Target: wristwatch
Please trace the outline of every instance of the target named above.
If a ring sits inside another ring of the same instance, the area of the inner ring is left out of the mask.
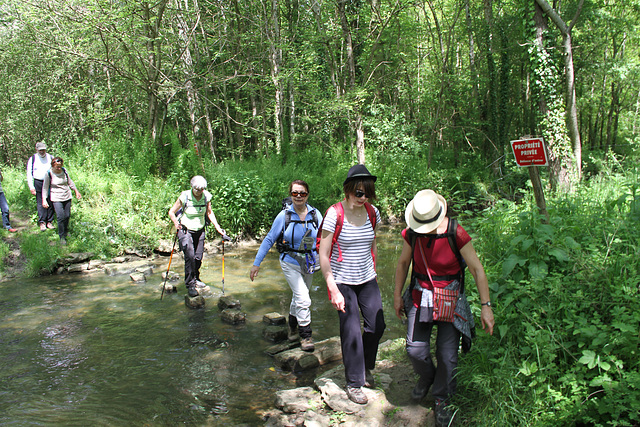
[[[490,307],[492,306],[491,301],[488,301],[484,303],[481,303],[481,306],[486,306]]]

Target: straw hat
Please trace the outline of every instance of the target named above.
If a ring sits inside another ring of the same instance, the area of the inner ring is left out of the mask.
[[[432,190],[422,190],[417,193],[413,199],[408,205],[405,211],[405,220],[409,227],[415,232],[423,234],[428,233],[436,229],[445,217],[447,212],[447,204],[445,199]]]

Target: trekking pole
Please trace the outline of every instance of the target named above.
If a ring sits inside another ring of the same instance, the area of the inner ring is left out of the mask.
[[[173,244],[170,256],[169,263],[165,277],[165,280],[162,288],[161,299],[162,301],[164,293],[167,280],[172,259],[172,257],[177,239],[178,234],[178,230],[177,229]]]

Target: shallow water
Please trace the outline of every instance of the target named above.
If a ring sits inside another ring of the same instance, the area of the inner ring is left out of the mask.
[[[254,283],[248,276],[258,245],[232,249],[225,245],[225,292],[239,299],[247,316],[245,325],[227,325],[221,321],[216,296],[208,298],[204,310],[191,310],[184,306],[185,287],[179,281],[178,294],[167,294],[160,300],[161,273],[166,270],[168,258],[158,259],[154,271],[145,284],[133,284],[127,275],[112,277],[103,274],[54,276],[0,283],[0,425],[21,425],[109,426],[118,425],[261,425],[260,412],[273,406],[275,390],[309,384],[313,376],[299,376],[279,370],[263,351],[272,344],[263,338],[262,316],[273,311],[287,315],[291,292],[281,272],[275,248],[269,252]],[[393,312],[393,277],[402,242],[399,229],[381,226],[378,232],[378,280],[382,291],[387,330],[382,341],[403,336],[404,328]],[[322,340],[339,334],[337,316],[329,302],[321,273],[316,273],[311,287],[313,339]],[[221,254],[205,254],[200,277],[219,295],[222,289]],[[174,256],[172,270],[183,274],[182,258]]]

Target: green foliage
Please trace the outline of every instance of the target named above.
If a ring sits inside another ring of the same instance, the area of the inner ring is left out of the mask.
[[[472,228],[482,237],[475,242],[489,276],[496,320],[495,337],[479,337],[475,351],[462,359],[459,372],[460,391],[458,405],[472,410],[466,412],[470,423],[476,425],[636,425],[640,419],[634,403],[640,400],[639,364],[640,284],[640,231],[632,214],[635,208],[633,187],[620,186],[617,182],[638,182],[633,170],[622,175],[618,173],[606,180],[595,178],[575,194],[548,200],[552,220],[550,224],[542,224],[530,197],[520,205],[503,200],[476,219]]]

